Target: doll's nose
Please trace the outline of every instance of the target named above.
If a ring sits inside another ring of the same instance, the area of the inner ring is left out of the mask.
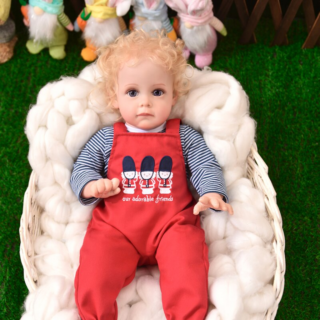
[[[142,95],[140,99],[140,107],[149,107],[151,106],[150,99],[149,100],[148,96],[144,95]]]

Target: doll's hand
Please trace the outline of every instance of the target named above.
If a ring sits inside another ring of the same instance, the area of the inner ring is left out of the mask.
[[[225,36],[227,35],[227,31],[224,25],[218,18],[214,17],[209,21],[209,24],[217,31],[222,35]]]
[[[231,215],[233,214],[233,210],[230,204],[225,203],[223,200],[223,196],[217,193],[207,193],[200,198],[198,202],[194,207],[193,213],[197,216],[200,212],[209,208],[212,208],[216,210],[228,211]]]
[[[111,196],[113,196],[119,193],[120,192],[119,183],[119,179],[115,178],[111,179],[113,180],[105,179],[101,179],[94,181],[89,182],[83,189],[81,196],[86,199],[93,197],[98,198],[107,198]]]
[[[30,25],[28,20],[24,18],[23,21],[25,25],[25,26],[29,27]]]
[[[67,30],[72,31],[74,30],[74,27],[72,23],[69,23],[66,27]]]

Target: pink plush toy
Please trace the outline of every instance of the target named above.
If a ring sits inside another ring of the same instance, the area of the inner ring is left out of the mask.
[[[185,49],[184,54],[187,59],[192,51],[195,55],[195,63],[197,67],[202,68],[211,64],[212,60],[212,53],[215,49],[217,45],[217,35],[215,29],[224,36],[228,33],[222,22],[213,15],[213,5],[211,0],[165,0],[168,6],[177,12],[180,19],[180,34],[185,43]]]

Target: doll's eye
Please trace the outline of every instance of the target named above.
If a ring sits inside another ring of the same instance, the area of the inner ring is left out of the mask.
[[[130,96],[128,97],[136,97],[138,95],[138,91],[136,90],[130,90],[126,93]]]
[[[153,91],[153,95],[156,96],[161,96],[165,93],[162,91],[163,90],[157,89]]]

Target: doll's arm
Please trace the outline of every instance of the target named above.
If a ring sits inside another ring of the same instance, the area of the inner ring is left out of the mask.
[[[212,208],[216,210],[228,211],[230,215],[233,215],[233,209],[230,204],[224,202],[223,197],[223,196],[217,193],[208,193],[200,197],[200,198],[198,202],[195,206],[193,212],[197,216],[200,212],[205,210],[209,208]]]
[[[220,166],[215,157],[209,149],[200,133],[188,126],[182,125],[180,128],[181,141],[183,146],[183,153],[187,164],[191,172],[190,180],[200,196],[201,197],[207,194],[214,193],[222,196],[222,201],[228,203],[228,197],[226,191],[223,174]]]
[[[108,166],[108,161],[110,156],[113,139],[113,127],[107,127],[97,132],[87,143],[75,163],[71,176],[70,182],[72,189],[82,205],[91,205],[98,201],[98,198],[94,197],[89,198],[81,196],[86,185],[93,181],[97,181],[106,177]]]
[[[20,1],[21,7],[21,13],[22,13],[24,18],[23,21],[26,26],[29,26],[29,19],[28,14],[29,6],[26,2]]]
[[[214,17],[210,20],[209,24],[217,31],[224,36],[228,35],[227,34],[227,31],[224,25],[218,18]]]
[[[73,31],[73,25],[67,15],[63,12],[58,15],[58,20],[62,26],[63,26],[70,31]]]
[[[91,12],[87,14],[86,9],[85,7],[77,18],[76,21],[77,25],[82,32],[83,32],[86,26],[87,22],[87,21],[90,17],[91,16]]]

